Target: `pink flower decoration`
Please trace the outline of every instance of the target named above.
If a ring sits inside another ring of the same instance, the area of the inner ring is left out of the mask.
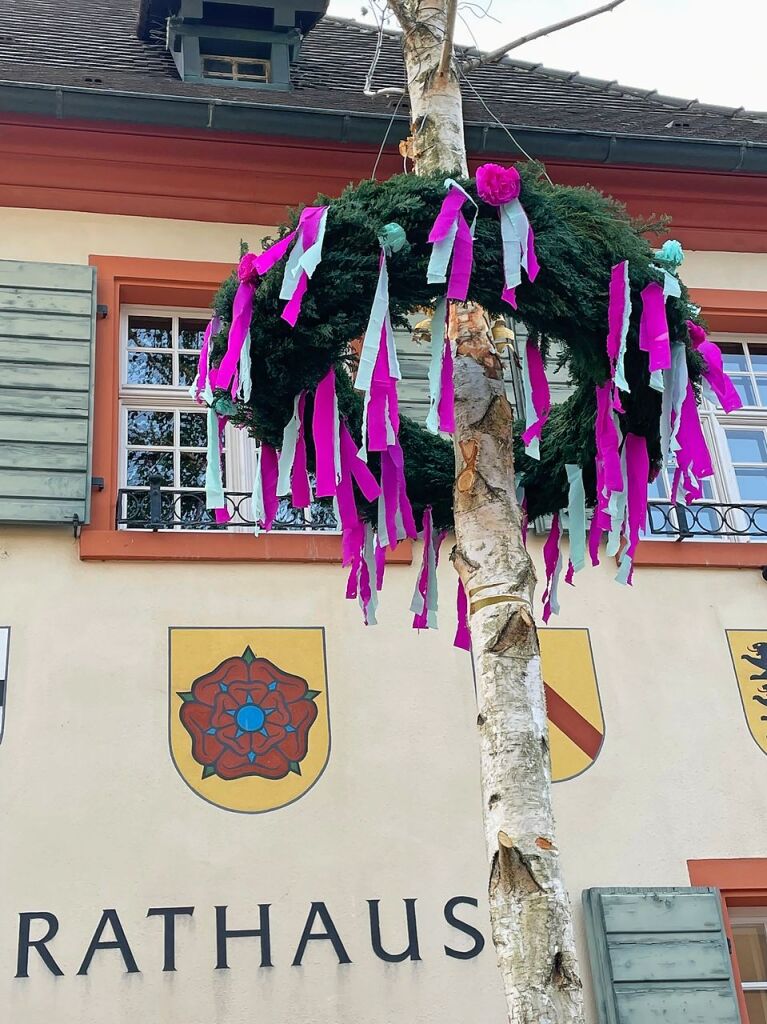
[[[257,256],[251,252],[247,252],[241,258],[238,269],[238,277],[241,282],[246,282],[252,284],[257,284],[260,276],[257,269]]]
[[[483,201],[494,206],[501,206],[517,198],[521,190],[521,181],[519,173],[515,167],[505,168],[499,165],[490,163],[480,166],[476,173],[476,182],[478,194]]]

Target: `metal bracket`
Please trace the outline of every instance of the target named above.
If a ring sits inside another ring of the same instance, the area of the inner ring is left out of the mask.
[[[101,492],[105,489],[105,481],[103,477],[91,477],[91,489]]]
[[[73,531],[73,535],[75,539],[79,539],[83,525],[78,515],[74,514],[72,521]]]
[[[96,313],[97,319],[102,320],[107,318],[109,314],[109,307],[104,304],[97,304]]]

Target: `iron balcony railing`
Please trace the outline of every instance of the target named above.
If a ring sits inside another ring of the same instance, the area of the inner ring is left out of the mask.
[[[749,503],[724,503],[704,501],[685,506],[661,500],[651,500],[648,512],[648,536],[673,537],[678,540],[701,538],[767,538],[767,504]]]
[[[218,531],[254,527],[250,493],[226,491],[225,504],[230,519],[225,523],[217,523],[213,512],[207,509],[204,492],[163,487],[156,481],[147,486],[119,489],[117,497],[115,523],[117,529],[162,531],[175,530]],[[332,532],[339,530],[332,501],[328,499],[317,500],[307,509],[295,509],[287,499],[281,499],[273,530],[294,531]]]

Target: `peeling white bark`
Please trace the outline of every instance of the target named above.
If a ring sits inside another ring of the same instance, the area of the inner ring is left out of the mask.
[[[551,803],[551,779],[546,712],[538,641],[532,609],[536,573],[522,540],[520,511],[515,498],[511,409],[505,395],[501,368],[484,311],[472,304],[451,310],[451,335],[458,344],[455,364],[456,450],[455,523],[457,541],[453,559],[468,594],[479,707],[480,766],[489,870],[489,897],[494,944],[505,990],[510,1024],[583,1024],[582,991],[573,937],[571,911],[560,868]],[[450,0],[391,0],[392,10],[401,17],[413,126],[411,149],[417,173],[467,174],[460,87],[454,70],[439,74],[443,45],[449,26]]]
[[[403,45],[411,110],[411,146],[410,157],[414,161],[417,173],[423,175],[437,173],[466,176],[468,172],[463,127],[462,98],[455,68],[450,66],[445,73],[440,73],[443,43],[449,30],[450,15],[449,0],[420,0],[410,29],[405,30]]]
[[[488,322],[481,308],[470,305],[453,311],[450,330],[456,340],[456,456],[455,523],[457,543],[452,557],[467,591],[477,684],[480,763],[486,839],[490,863],[489,896],[493,937],[512,1024],[583,1024],[582,993],[573,935],[570,904],[561,874],[551,802],[551,779],[546,712],[539,648],[532,607],[536,574],[522,540],[520,512],[515,495],[512,443],[512,412],[505,395],[500,361],[494,351]]]

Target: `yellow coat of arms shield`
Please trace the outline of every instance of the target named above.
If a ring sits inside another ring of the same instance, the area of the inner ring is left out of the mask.
[[[767,753],[767,630],[726,630],[727,637],[746,718],[752,736],[763,752]]]
[[[587,770],[595,761],[603,745],[605,728],[588,629],[574,628],[545,628],[539,630],[542,669],[546,699],[553,782],[562,782],[571,779]]]
[[[255,814],[283,807],[306,794],[318,780],[329,760],[330,732],[324,629],[320,627],[294,628],[173,628],[169,632],[169,739],[173,762],[190,789],[211,803],[227,810]]]

